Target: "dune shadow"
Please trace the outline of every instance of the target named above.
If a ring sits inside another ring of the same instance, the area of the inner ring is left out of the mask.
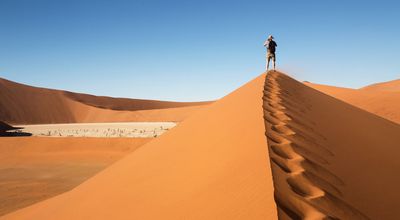
[[[30,133],[21,131],[20,129],[23,129],[23,127],[14,127],[5,123],[5,122],[0,121],[0,137],[15,137],[28,136],[32,136],[32,134]]]
[[[32,134],[27,132],[23,132],[19,130],[15,130],[17,131],[0,131],[0,137],[19,137],[28,136],[32,136]]]

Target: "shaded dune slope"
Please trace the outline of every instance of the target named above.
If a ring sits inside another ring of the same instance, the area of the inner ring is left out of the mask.
[[[277,219],[276,208],[273,198],[273,187],[263,120],[262,97],[265,75],[262,75],[254,80],[184,121],[167,133],[143,146],[69,192],[20,210],[5,216],[2,219],[105,219]]]
[[[364,87],[360,89],[353,89],[330,86],[310,83],[306,83],[306,85],[353,105],[378,115],[382,117],[393,121],[400,124],[400,80],[388,81],[390,82],[379,83]]]
[[[16,83],[6,80],[0,78],[0,119],[9,123],[19,124],[32,123],[45,123],[68,122],[75,122],[75,116],[69,111],[69,107],[60,91],[37,88]]]
[[[105,97],[88,95],[57,90],[34,87],[17,83],[0,78],[0,120],[13,124],[32,124],[55,123],[94,122],[111,122],[134,121],[181,121],[194,111],[211,102],[169,102],[163,101],[117,98]]]
[[[400,126],[394,123],[335,99],[306,86],[281,73],[275,72],[269,72],[265,82],[264,101],[264,117],[275,190],[275,198],[278,208],[279,219],[399,219],[397,202],[400,197],[400,191],[396,189],[400,183],[400,177],[396,174],[400,167],[400,160],[398,160],[400,137]]]

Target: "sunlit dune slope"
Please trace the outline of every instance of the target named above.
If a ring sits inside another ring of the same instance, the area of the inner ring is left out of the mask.
[[[7,215],[3,219],[140,219],[276,219],[276,208],[273,197],[272,179],[263,119],[262,96],[265,74],[264,74],[184,121],[167,133],[140,148],[71,191],[53,198]]]
[[[43,88],[29,86],[17,83],[0,78],[0,120],[13,124],[35,124],[58,123],[91,122],[114,122],[137,121],[181,121],[195,111],[210,103],[211,102],[169,102],[163,101],[102,97]]]
[[[359,90],[369,91],[373,91],[380,92],[384,91],[391,92],[400,92],[400,79],[396,80],[394,80],[386,82],[378,83],[363,87]]]
[[[264,96],[264,113],[269,152],[275,189],[275,195],[280,219],[398,219],[400,192],[397,188],[400,184],[400,176],[396,174],[400,168],[400,161],[397,157],[400,153],[400,125],[355,107],[304,85],[279,72],[270,72],[266,80]]]
[[[360,89],[353,89],[330,86],[311,83],[305,83],[309,86],[334,97],[368,111],[395,122],[400,123],[400,80],[388,81],[390,82],[379,83],[364,87]]]

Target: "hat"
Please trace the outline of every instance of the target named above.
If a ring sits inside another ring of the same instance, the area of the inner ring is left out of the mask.
[[[268,39],[272,39],[275,38],[271,35],[269,35]]]

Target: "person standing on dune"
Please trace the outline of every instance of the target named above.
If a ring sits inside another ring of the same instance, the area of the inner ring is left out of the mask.
[[[266,56],[267,60],[266,69],[268,72],[270,60],[272,59],[273,61],[273,67],[275,71],[275,68],[276,58],[275,53],[277,45],[275,41],[273,39],[275,38],[271,35],[270,34],[268,38],[264,43],[264,47],[268,48],[267,49],[267,54]]]

